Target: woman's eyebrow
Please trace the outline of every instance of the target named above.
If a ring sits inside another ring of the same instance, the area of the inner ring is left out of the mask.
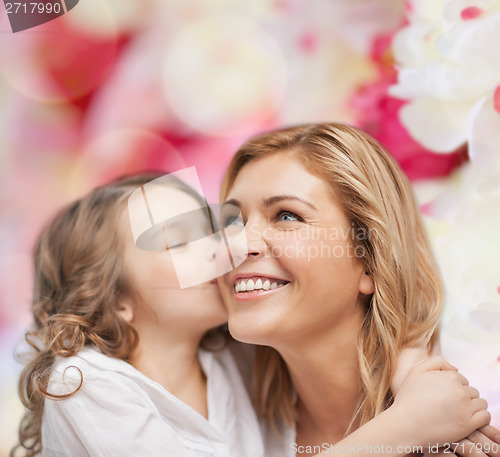
[[[266,199],[264,199],[264,206],[268,207],[278,202],[280,202],[286,200],[298,201],[312,208],[313,209],[317,210],[317,208],[311,203],[303,199],[293,195],[278,195],[276,196],[270,197]]]
[[[275,203],[287,200],[298,201],[310,207],[315,210],[318,210],[313,204],[305,200],[293,195],[278,195],[274,196],[264,199],[263,202],[264,206],[267,207],[271,206]],[[235,206],[239,208],[241,205],[239,201],[235,199],[230,199],[224,202],[222,206],[231,205]]]

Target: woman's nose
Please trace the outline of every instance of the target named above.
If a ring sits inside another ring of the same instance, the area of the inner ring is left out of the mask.
[[[254,223],[256,224],[247,224],[246,228],[247,246],[247,255],[254,257],[261,256],[265,255],[268,245],[266,241],[266,228],[260,224]]]

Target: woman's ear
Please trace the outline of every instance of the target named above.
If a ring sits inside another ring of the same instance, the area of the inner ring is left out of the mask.
[[[117,309],[118,313],[126,322],[131,323],[133,322],[134,318],[134,310],[133,301],[129,298],[121,298],[117,305]]]
[[[373,278],[371,276],[368,272],[369,271],[364,271],[366,272],[363,272],[360,278],[359,287],[359,291],[364,294],[369,295],[373,294],[375,290]]]

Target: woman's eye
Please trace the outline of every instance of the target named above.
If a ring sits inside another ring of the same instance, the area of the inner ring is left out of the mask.
[[[282,211],[278,213],[277,218],[278,221],[304,221],[301,217],[294,213],[289,211]]]

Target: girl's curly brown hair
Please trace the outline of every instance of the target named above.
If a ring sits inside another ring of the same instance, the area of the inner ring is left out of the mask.
[[[119,315],[117,304],[125,296],[140,300],[124,270],[122,259],[122,241],[118,222],[127,202],[128,197],[134,190],[156,178],[162,174],[144,174],[118,180],[109,185],[100,187],[61,210],[39,237],[33,250],[34,272],[34,290],[31,309],[34,320],[34,329],[26,333],[25,338],[33,349],[33,355],[21,374],[19,385],[19,394],[22,402],[27,409],[19,427],[19,444],[10,452],[12,457],[20,451],[27,457],[38,455],[42,449],[41,434],[42,418],[45,398],[60,400],[74,393],[60,396],[52,395],[47,390],[51,371],[57,356],[70,357],[76,354],[86,345],[94,345],[105,355],[126,360],[138,343],[138,335],[135,329]]]

